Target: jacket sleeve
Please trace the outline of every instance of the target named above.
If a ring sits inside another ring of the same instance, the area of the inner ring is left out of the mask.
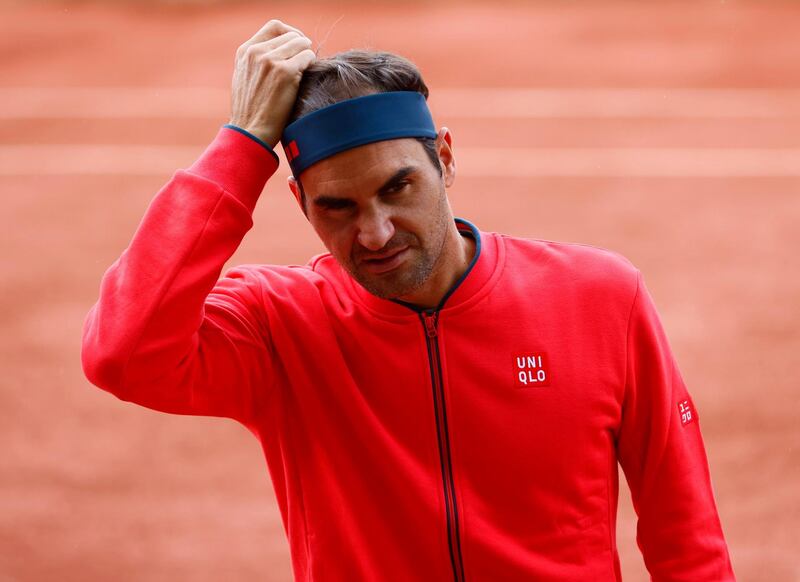
[[[103,275],[98,300],[84,319],[81,358],[84,374],[92,383],[124,400],[165,412],[230,417],[249,424],[271,378],[271,348],[261,305],[257,278],[245,268],[232,269],[220,280],[220,272],[253,224],[252,211],[268,178],[277,170],[278,162],[274,154],[240,132],[223,127],[203,154],[188,170],[178,170],[153,199],[127,248]]]
[[[638,517],[636,540],[654,582],[727,582],[735,579],[713,494],[709,469],[696,409],[682,379],[652,299],[644,283],[641,273],[637,272],[638,285],[630,316],[627,340],[627,373],[621,423],[617,441],[618,457],[631,491],[633,504]]]

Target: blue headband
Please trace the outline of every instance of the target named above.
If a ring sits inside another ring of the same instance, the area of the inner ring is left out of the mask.
[[[297,177],[312,164],[342,151],[373,142],[404,137],[421,137],[436,138],[437,132],[424,96],[417,91],[397,91],[372,94],[342,101],[305,115],[287,126],[284,130],[281,142],[294,176]]]

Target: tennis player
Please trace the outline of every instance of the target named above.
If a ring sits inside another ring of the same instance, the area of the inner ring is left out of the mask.
[[[588,245],[521,238],[490,232],[452,214],[446,191],[454,185],[457,164],[451,131],[435,125],[427,105],[428,90],[416,66],[398,54],[354,50],[319,59],[300,30],[273,19],[238,49],[232,88],[232,116],[190,168],[177,171],[155,196],[129,245],[103,276],[99,299],[88,314],[83,331],[82,364],[89,381],[122,399],[168,413],[231,417],[246,426],[261,442],[288,539],[296,580],[412,582],[620,581],[616,536],[619,462],[627,479],[638,516],[637,541],[653,581],[721,582],[735,580],[714,499],[697,409],[685,385],[641,272],[620,254]],[[265,185],[280,164],[274,149],[280,141],[291,170],[289,190],[328,251],[301,266],[250,264],[222,270],[253,224],[252,213]],[[485,205],[497,203],[493,191],[484,192]]]

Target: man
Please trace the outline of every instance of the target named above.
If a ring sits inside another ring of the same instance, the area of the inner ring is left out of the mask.
[[[392,54],[354,51],[318,60],[301,31],[272,20],[237,51],[230,122],[189,170],[179,170],[155,197],[128,248],[104,275],[99,299],[84,323],[82,361],[87,378],[120,398],[165,412],[232,417],[247,426],[262,443],[289,542],[297,581],[601,581],[621,579],[615,540],[618,460],[625,472],[639,519],[637,540],[654,580],[728,581],[734,578],[715,504],[696,412],[639,271],[620,255],[585,245],[519,239],[487,232],[453,217],[445,194],[457,172],[450,130],[436,130],[426,105],[427,89],[414,65]],[[244,265],[219,274],[252,224],[251,211],[279,161],[272,150],[281,140],[293,172],[288,184],[308,220],[329,251],[302,267]]]

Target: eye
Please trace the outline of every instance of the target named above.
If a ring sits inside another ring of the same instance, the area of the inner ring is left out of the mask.
[[[323,212],[332,213],[340,213],[351,209],[355,206],[352,200],[330,197],[323,197],[315,200],[314,204],[316,208]]]
[[[343,200],[341,201],[331,202],[326,205],[327,210],[340,210],[347,209],[352,207],[352,203]]]
[[[397,193],[402,191],[405,187],[409,185],[409,182],[405,180],[401,180],[403,181],[398,182],[386,191],[388,193]]]

